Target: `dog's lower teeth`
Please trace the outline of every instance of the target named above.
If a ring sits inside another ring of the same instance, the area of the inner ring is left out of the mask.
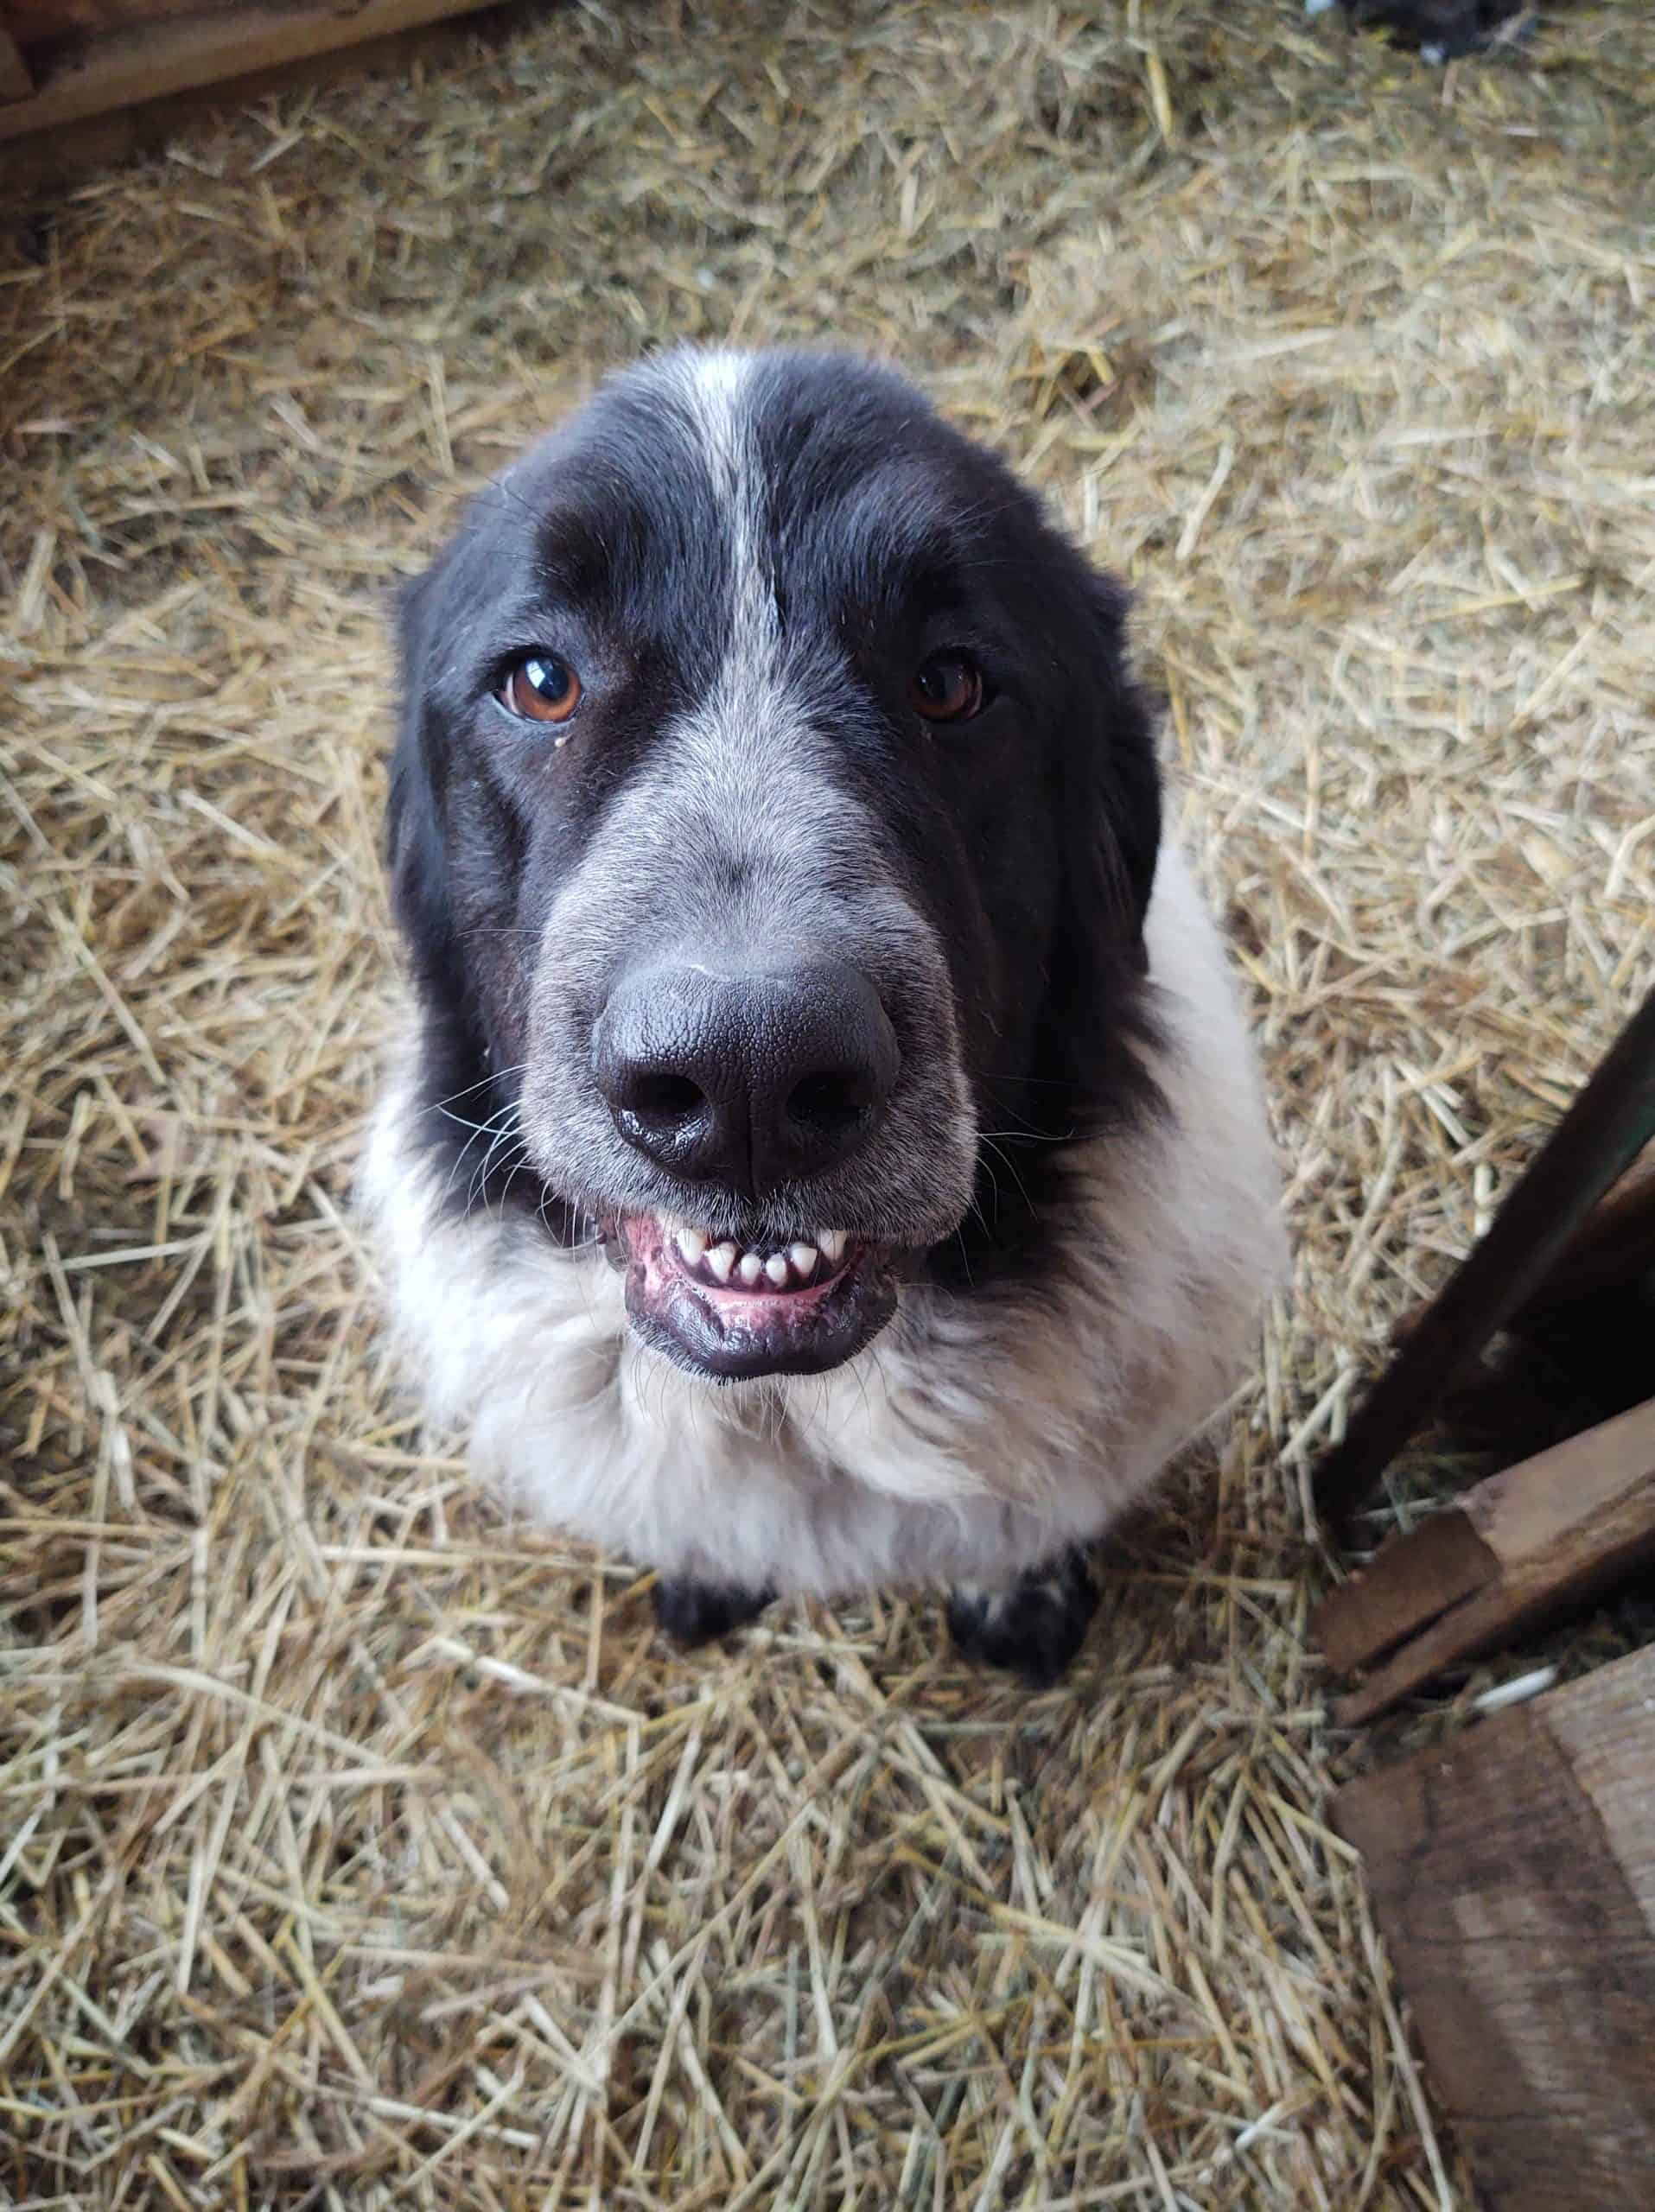
[[[788,1258],[796,1272],[802,1277],[808,1279],[815,1269],[818,1255],[815,1247],[797,1243],[789,1248]]]
[[[737,1272],[743,1284],[750,1287],[756,1284],[764,1272],[764,1263],[758,1255],[748,1251],[738,1262]]]
[[[733,1243],[726,1242],[713,1248],[705,1254],[705,1264],[719,1284],[727,1284],[736,1262],[737,1250]]]

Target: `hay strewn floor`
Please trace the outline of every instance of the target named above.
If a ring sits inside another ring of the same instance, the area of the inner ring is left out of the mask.
[[[438,77],[284,96],[10,222],[1,276],[7,1079],[0,1111],[10,1455],[0,1493],[0,2199],[67,2206],[1172,2207],[1448,2207],[1466,2202],[1410,2063],[1350,1859],[1321,1821],[1335,1743],[1301,1637],[1318,1576],[1301,1478],[1352,1402],[1391,1316],[1442,1277],[1648,976],[1655,953],[1655,239],[1650,182],[1655,18],[1588,4],[1521,58],[1442,76],[1301,18],[1296,4],[610,5],[518,20]],[[841,338],[897,355],[1048,486],[1100,555],[1131,574],[1193,838],[1228,905],[1269,1049],[1302,1250],[1297,1296],[1219,1443],[1118,1551],[1111,1609],[1069,1690],[1031,1700],[954,1664],[931,1601],[783,1614],[735,1652],[685,1662],[659,1646],[634,1577],[506,1526],[387,1391],[343,1206],[391,963],[374,848],[387,709],[379,594],[435,537],[457,492],[639,344],[700,334]]]

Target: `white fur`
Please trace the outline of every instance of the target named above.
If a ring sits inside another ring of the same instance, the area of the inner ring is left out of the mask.
[[[783,688],[778,665],[780,627],[773,580],[765,573],[758,549],[761,533],[757,512],[764,485],[755,453],[748,396],[758,357],[733,350],[684,350],[670,357],[661,372],[680,404],[708,468],[727,519],[732,571],[729,582],[730,642],[709,718],[715,729],[722,721],[752,752],[761,751]]]
[[[532,1516],[666,1572],[738,1586],[834,1594],[882,1583],[968,1580],[991,1586],[1105,1529],[1201,1427],[1247,1369],[1263,1303],[1283,1270],[1278,1175],[1253,1060],[1220,942],[1181,853],[1164,849],[1146,926],[1151,977],[1165,1047],[1145,1052],[1168,1104],[1133,1131],[1087,1147],[1053,1295],[905,1288],[894,1321],[856,1361],[828,1376],[720,1389],[689,1376],[638,1344],[625,1321],[621,1280],[596,1251],[562,1252],[525,1218],[444,1216],[437,1174],[416,1141],[411,1074],[394,1080],[371,1127],[361,1188],[402,1356],[433,1421],[468,1427],[473,1465]]]

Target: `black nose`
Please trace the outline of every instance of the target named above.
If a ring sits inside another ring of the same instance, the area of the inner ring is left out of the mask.
[[[621,1136],[648,1157],[684,1179],[717,1181],[756,1197],[782,1182],[819,1173],[865,1141],[896,1080],[901,1055],[894,1033],[872,982],[849,964],[824,963],[754,972],[683,964],[637,970],[618,983],[594,1031],[595,1075]]]

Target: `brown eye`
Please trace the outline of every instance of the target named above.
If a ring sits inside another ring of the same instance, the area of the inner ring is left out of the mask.
[[[512,667],[497,695],[507,709],[522,719],[555,724],[566,722],[574,713],[582,696],[582,683],[572,668],[551,654],[541,654],[525,658]]]
[[[963,722],[975,717],[984,705],[985,688],[982,674],[972,660],[964,654],[947,652],[933,655],[918,669],[910,688],[910,702],[917,714],[933,722]]]

